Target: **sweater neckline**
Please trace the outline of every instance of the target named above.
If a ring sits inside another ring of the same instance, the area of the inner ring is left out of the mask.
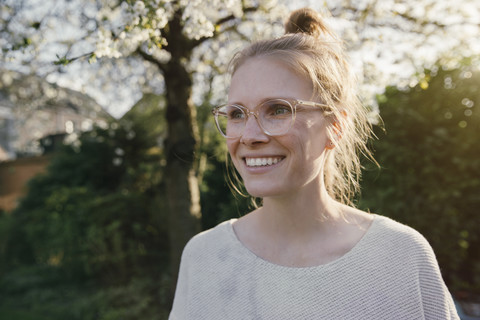
[[[296,271],[311,271],[329,268],[344,263],[348,263],[350,258],[358,254],[362,254],[361,252],[363,248],[368,247],[369,240],[376,231],[378,227],[380,216],[372,213],[373,218],[372,222],[365,233],[355,245],[347,252],[338,258],[324,264],[302,267],[293,267],[277,264],[267,260],[259,256],[253,252],[242,243],[237,236],[232,225],[238,218],[233,218],[223,223],[230,239],[239,250],[241,250],[248,258],[268,267],[285,270]]]

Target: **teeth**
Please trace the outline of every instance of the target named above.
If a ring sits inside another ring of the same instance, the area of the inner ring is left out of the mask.
[[[245,158],[247,166],[253,167],[258,166],[263,166],[272,165],[277,163],[283,159],[281,158],[274,158],[271,157],[267,158]]]

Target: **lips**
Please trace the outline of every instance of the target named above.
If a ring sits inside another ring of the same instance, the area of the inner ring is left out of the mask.
[[[244,159],[247,166],[250,167],[257,167],[268,166],[276,164],[284,159],[284,157],[259,157],[253,158],[249,157],[245,157]]]

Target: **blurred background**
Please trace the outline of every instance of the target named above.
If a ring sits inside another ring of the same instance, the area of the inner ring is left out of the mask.
[[[434,248],[445,280],[456,301],[463,320],[480,317],[480,125],[480,0],[414,0],[361,0],[292,1],[272,0],[143,0],[0,0],[0,253],[0,319],[167,319],[171,305],[181,252],[186,242],[195,234],[224,220],[241,216],[249,210],[251,200],[233,195],[225,181],[226,148],[211,119],[212,106],[225,102],[229,79],[226,67],[233,54],[251,41],[282,35],[284,20],[292,9],[308,6],[318,10],[344,41],[360,83],[359,94],[370,115],[377,138],[370,144],[381,169],[365,160],[361,194],[355,200],[359,208],[394,218],[419,230]]]

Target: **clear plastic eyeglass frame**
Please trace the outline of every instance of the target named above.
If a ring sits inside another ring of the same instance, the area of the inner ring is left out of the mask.
[[[313,107],[308,110],[314,110],[322,111],[326,115],[333,114],[332,109],[328,105],[315,102],[296,99],[281,98],[279,99],[271,99],[264,102],[259,105],[252,111],[242,105],[236,104],[227,104],[216,107],[212,110],[218,131],[226,138],[236,138],[241,137],[245,128],[249,117],[253,115],[257,123],[264,133],[270,136],[280,136],[286,134],[293,125],[296,117],[297,110],[297,106],[304,106]],[[235,126],[235,130],[227,130],[227,125]],[[267,116],[265,111],[275,112]],[[230,112],[234,109],[236,113]]]

